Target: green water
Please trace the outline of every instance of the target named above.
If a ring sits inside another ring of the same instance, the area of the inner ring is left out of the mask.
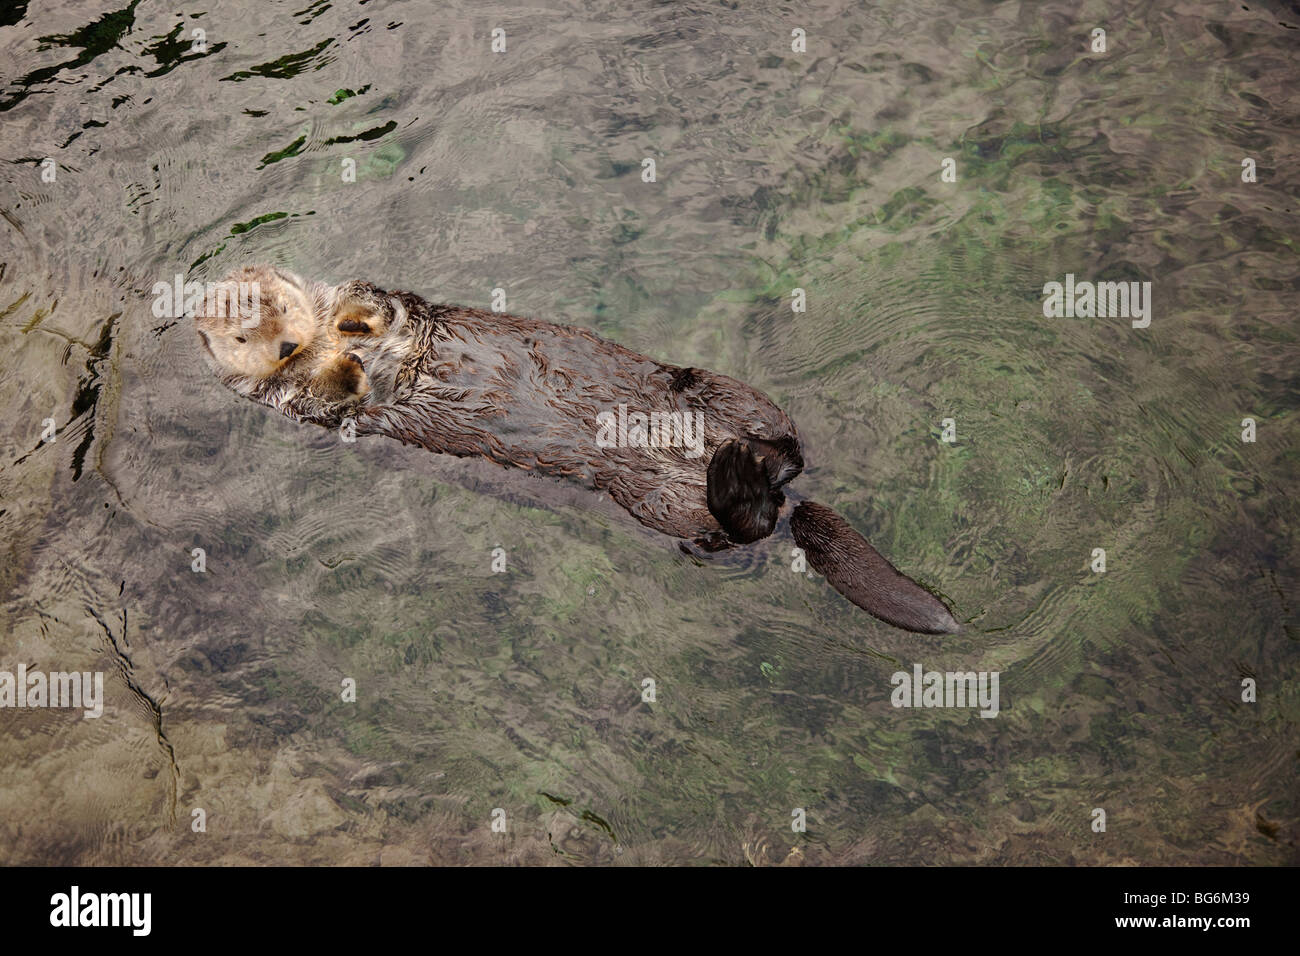
[[[1300,838],[1296,587],[1297,113],[1294,95],[1300,16],[1282,5],[1010,3],[551,5],[297,2],[187,8],[60,2],[0,17],[0,401],[0,669],[103,670],[107,701],[98,721],[59,709],[0,711],[0,863],[352,863],[1293,864]],[[204,367],[188,320],[153,316],[154,283],[209,279],[258,260],[331,281],[359,278],[481,308],[503,287],[510,311],[587,327],[656,359],[729,373],[767,392],[798,422],[809,466],[795,489],[840,511],[903,570],[945,594],[966,631],[939,639],[877,623],[816,578],[793,572],[788,533],[703,561],[583,495],[507,482],[495,470],[370,438],[350,445],[227,393]],[[893,708],[891,674],[924,670],[1000,672],[1001,712]],[[1080,280],[1152,282],[1150,327],[1119,318],[1044,318],[1043,286],[1071,274]],[[1107,52],[1090,50],[1092,28],[1107,29]]]

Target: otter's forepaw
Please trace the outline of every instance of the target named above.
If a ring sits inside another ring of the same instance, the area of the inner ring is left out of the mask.
[[[352,352],[339,355],[319,372],[313,380],[311,390],[317,397],[330,402],[357,400],[366,396],[370,391],[371,387],[360,358]]]
[[[338,331],[351,334],[360,334],[367,335],[372,334],[372,330],[369,324],[363,319],[349,317],[339,321],[336,327]]]
[[[391,322],[394,312],[391,302],[382,290],[370,283],[356,280],[339,287],[336,306],[332,317],[337,331],[345,335],[371,335],[382,334]]]

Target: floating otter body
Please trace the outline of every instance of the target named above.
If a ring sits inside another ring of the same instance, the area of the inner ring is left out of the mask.
[[[797,432],[789,417],[761,393],[725,375],[660,363],[578,328],[430,302],[408,292],[387,292],[362,281],[333,287],[260,266],[233,273],[224,283],[248,283],[259,291],[256,301],[227,316],[209,307],[196,316],[196,326],[210,358],[227,386],[298,421],[333,427],[351,418],[357,434],[380,434],[439,453],[483,457],[505,466],[572,481],[608,495],[644,525],[714,552],[771,535],[786,500],[783,488],[804,468]],[[791,531],[813,567],[849,600],[890,624],[925,633],[952,633],[959,628],[942,602],[895,569],[830,508],[804,501],[790,514]]]

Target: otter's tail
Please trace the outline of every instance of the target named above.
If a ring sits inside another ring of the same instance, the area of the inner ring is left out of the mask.
[[[795,541],[804,551],[811,565],[843,596],[872,615],[892,625],[916,632],[931,634],[956,633],[960,627],[944,604],[936,597],[896,569],[872,547],[870,543],[833,510],[817,503],[805,501],[798,505],[791,516],[790,525]]]

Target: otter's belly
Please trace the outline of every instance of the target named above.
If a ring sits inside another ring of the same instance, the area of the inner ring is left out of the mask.
[[[727,440],[740,437],[775,439],[796,433],[790,418],[762,394],[728,376],[662,364],[583,330],[472,310],[458,310],[438,323],[436,336],[424,336],[416,361],[408,360],[409,379],[391,404],[371,411],[387,418],[392,427],[380,430],[437,451],[460,455],[482,455],[504,465],[569,480],[608,494],[644,524],[677,537],[696,537],[721,531],[706,504],[707,468],[715,449]]]

